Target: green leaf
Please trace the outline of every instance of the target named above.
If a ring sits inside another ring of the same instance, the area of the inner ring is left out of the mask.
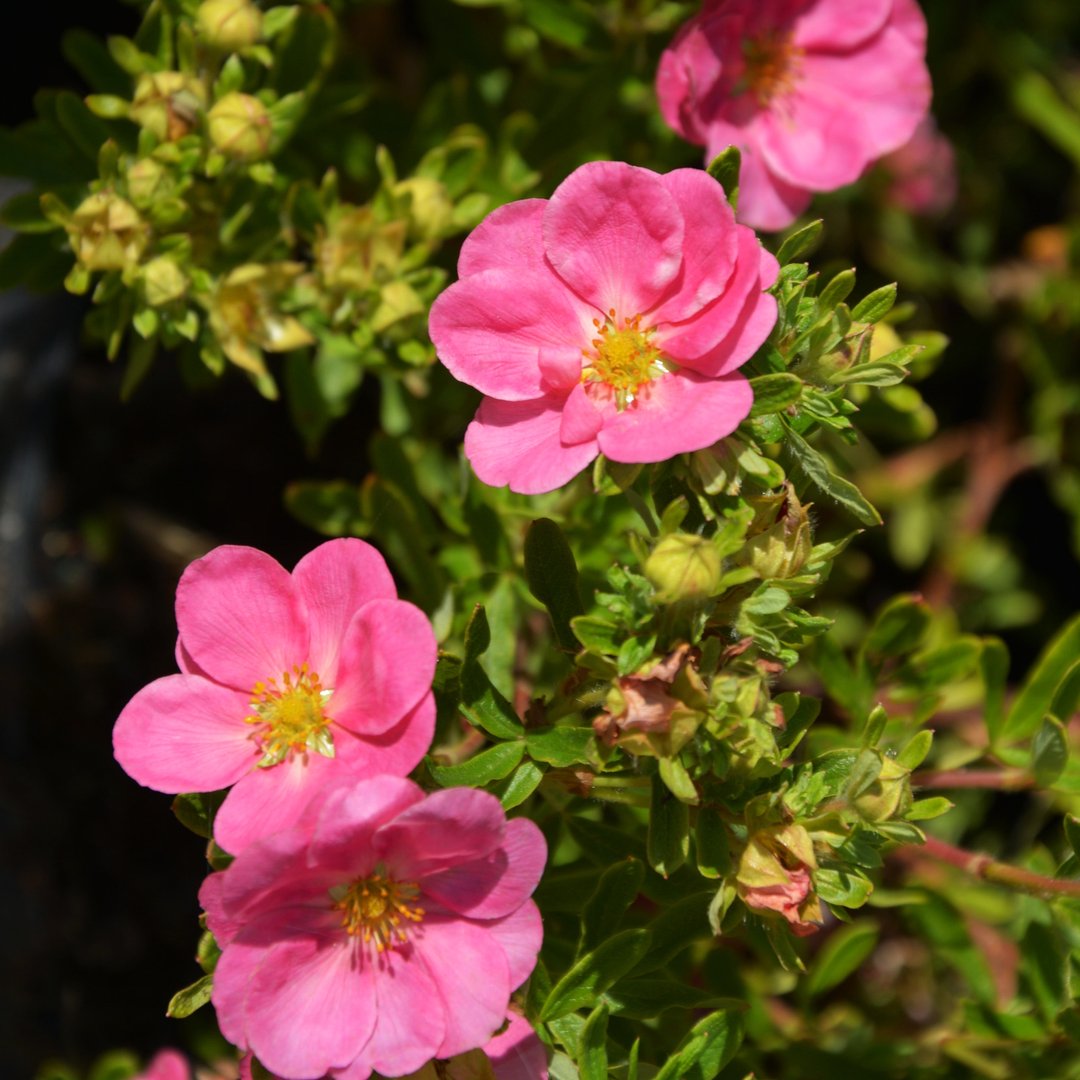
[[[648,950],[651,938],[650,930],[636,929],[616,934],[574,964],[566,974],[554,985],[541,1010],[538,1018],[540,1022],[547,1022],[569,1014],[583,1007],[592,1006],[601,994],[635,966]]]
[[[522,762],[512,775],[499,796],[502,806],[507,810],[517,807],[532,795],[544,777],[544,770],[531,761],[526,760]]]
[[[587,953],[596,947],[612,928],[617,926],[622,916],[638,896],[645,874],[644,864],[636,858],[628,857],[608,868],[602,875],[593,894],[585,906],[581,918],[581,929],[578,950],[579,955]]]
[[[759,376],[749,381],[754,395],[751,418],[780,412],[797,402],[801,397],[803,386],[802,379],[791,373],[784,372]]]
[[[785,239],[781,245],[776,257],[782,266],[800,259],[809,254],[817,247],[821,240],[823,233],[823,221],[818,219],[798,230]]]
[[[862,922],[840,928],[830,935],[812,962],[803,986],[803,992],[809,997],[814,997],[836,986],[854,972],[870,954],[876,945],[880,930],[879,926],[872,922]]]
[[[821,491],[836,501],[858,520],[867,525],[880,525],[882,520],[878,512],[861,493],[855,485],[831,472],[823,456],[812,447],[788,425],[785,443],[792,456],[808,477]]]
[[[677,1052],[656,1075],[655,1080],[712,1080],[735,1055],[743,1038],[743,1025],[740,1015],[731,1011],[720,1011],[712,1014],[696,1024],[684,1039]]]
[[[1064,827],[1067,839],[1074,854],[1080,859],[1080,818],[1068,813],[1063,820]]]
[[[520,741],[498,743],[460,764],[442,766],[429,758],[428,769],[434,780],[443,787],[462,786],[481,787],[496,780],[504,779],[516,768],[524,755],[525,745]]]
[[[43,213],[41,196],[34,192],[23,192],[13,196],[6,201],[0,211],[0,221],[14,231],[28,233],[41,233],[55,231],[62,227],[60,222]]]
[[[1061,722],[1051,715],[1046,715],[1032,742],[1032,769],[1038,786],[1045,788],[1050,787],[1063,773],[1069,757],[1068,736]]]
[[[213,986],[213,975],[207,974],[199,978],[196,982],[174,994],[168,1005],[166,1013],[168,1017],[181,1019],[190,1016],[210,1000],[211,993]]]
[[[465,630],[465,656],[460,676],[461,699],[461,711],[471,723],[499,739],[512,740],[520,738],[524,733],[524,728],[512,705],[494,686],[478,660],[490,645],[490,631],[483,605],[477,605]]]
[[[853,322],[875,323],[881,320],[894,306],[897,296],[897,283],[891,283],[871,292],[855,305],[851,312]]]
[[[608,1061],[606,1045],[609,1010],[607,1003],[602,1001],[593,1011],[587,1019],[581,1032],[578,1056],[578,1064],[580,1080],[607,1080],[608,1070]]]
[[[918,800],[912,803],[905,816],[908,821],[919,821],[930,820],[943,815],[953,808],[954,804],[948,798],[941,796]]]
[[[574,727],[548,727],[528,730],[525,739],[530,757],[556,767],[564,767],[588,761],[588,751],[594,743],[594,733],[592,728]]]
[[[611,1012],[627,1019],[651,1020],[671,1008],[702,1010],[722,1008],[733,1009],[746,1006],[737,1000],[720,996],[711,991],[696,987],[686,982],[663,978],[650,979],[624,979],[603,995],[611,1007]]]
[[[526,535],[524,547],[525,574],[530,591],[548,609],[557,640],[562,648],[574,651],[579,647],[570,621],[584,612],[578,585],[578,573],[573,553],[562,531],[555,522],[547,518],[533,520]]]
[[[832,311],[840,303],[844,301],[854,288],[856,277],[855,269],[847,269],[834,276],[822,290],[818,298],[819,310],[822,314]]]
[[[1080,616],[1075,616],[1052,640],[1039,657],[1013,701],[1001,733],[1003,739],[1013,742],[1029,737],[1036,731],[1044,716],[1051,710],[1056,693],[1080,661]]]
[[[174,798],[171,808],[180,823],[197,835],[206,839],[211,839],[214,816],[226,797],[226,790],[207,793],[187,793],[178,795]]]
[[[813,873],[815,887],[819,896],[828,903],[848,908],[857,908],[866,903],[873,891],[873,883],[862,874],[856,871],[846,869],[820,868]]]
[[[697,867],[702,876],[712,879],[717,879],[726,875],[731,869],[731,859],[727,835],[727,828],[719,809],[709,806],[703,806],[698,810],[695,828],[695,847]]]
[[[689,852],[689,808],[685,803],[671,793],[660,775],[656,774],[652,779],[652,788],[647,843],[648,861],[653,868],[664,877],[668,877],[683,865]]]
[[[980,654],[980,669],[984,686],[984,699],[983,714],[991,746],[998,741],[1004,718],[1004,700],[1009,664],[1009,657],[1007,649],[1003,642],[995,637],[984,637],[982,641],[982,650]]]
[[[901,594],[892,598],[877,611],[874,622],[865,639],[864,649],[867,654],[873,656],[899,656],[914,650],[922,643],[929,628],[932,612],[919,594]]]
[[[588,39],[593,22],[587,8],[583,9],[571,0],[522,0],[525,17],[529,24],[542,35],[561,45],[577,49],[584,45]]]
[[[903,381],[910,372],[900,364],[881,359],[873,360],[844,369],[837,370],[828,374],[828,382],[837,385],[859,384],[877,387],[895,386]]]
[[[739,180],[741,165],[741,152],[737,146],[729,146],[712,160],[707,167],[707,172],[720,184],[733,211],[737,209],[739,194]]]
[[[713,937],[708,918],[708,909],[714,893],[710,891],[692,894],[667,907],[650,922],[652,941],[650,948],[635,969],[635,974],[643,974],[666,965],[677,955],[696,941]],[[649,892],[647,880],[644,891]]]
[[[586,648],[599,654],[616,655],[619,651],[626,630],[595,616],[580,616],[571,620],[572,629],[578,641]]]
[[[898,755],[896,759],[896,763],[909,770],[914,770],[923,762],[928,754],[933,742],[934,732],[930,730],[922,730],[913,737]]]
[[[698,792],[685,767],[678,758],[660,758],[658,770],[660,776],[670,793],[683,802],[695,806],[699,800]]]
[[[109,140],[109,130],[105,123],[92,113],[81,98],[69,91],[61,91],[56,100],[56,113],[59,123],[74,144],[85,157],[96,163],[100,149]]]

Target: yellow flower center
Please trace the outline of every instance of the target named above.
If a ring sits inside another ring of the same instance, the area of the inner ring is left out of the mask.
[[[599,335],[591,341],[592,350],[582,350],[586,362],[582,372],[582,381],[603,383],[614,392],[618,409],[622,410],[634,401],[642,386],[671,369],[671,364],[660,349],[650,341],[654,329],[640,329],[641,316],[637,315],[619,323],[615,310],[611,309],[604,325],[597,319],[592,320]]]
[[[397,881],[387,875],[380,866],[372,875],[329,889],[333,910],[342,912],[342,925],[350,936],[359,936],[365,944],[373,942],[380,953],[396,944],[407,943],[409,924],[422,922],[425,910],[416,904],[420,891],[417,883]]]
[[[803,50],[793,44],[791,34],[772,32],[745,43],[743,49],[745,72],[741,90],[752,93],[760,107],[765,107],[777,97],[787,94],[794,88]]]
[[[264,753],[257,766],[266,769],[283,762],[293,753],[304,754],[313,751],[327,757],[334,757],[333,739],[330,730],[331,719],[323,709],[332,692],[323,688],[318,676],[304,664],[282,674],[281,684],[274,678],[255,684],[250,702],[252,714],[245,718],[248,723],[262,726],[253,736]]]

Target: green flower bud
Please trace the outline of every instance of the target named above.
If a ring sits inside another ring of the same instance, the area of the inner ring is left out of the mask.
[[[65,226],[71,246],[79,263],[86,269],[92,271],[124,270],[136,266],[149,240],[149,228],[132,204],[108,190],[89,195],[75,210]]]
[[[128,114],[131,119],[163,141],[175,141],[193,130],[196,120],[206,101],[206,90],[201,82],[181,72],[166,71],[141,74],[137,80],[132,104]]]
[[[151,158],[144,158],[133,164],[127,173],[127,192],[133,203],[141,207],[147,207],[170,186],[166,168]]]
[[[873,822],[883,822],[904,814],[911,805],[912,797],[910,782],[910,772],[891,757],[883,756],[881,771],[872,785],[853,800],[854,807],[865,820]]]
[[[407,196],[409,200],[409,231],[420,240],[435,240],[448,233],[453,217],[453,205],[443,184],[439,181],[429,177],[413,177],[399,182],[393,189],[394,196]]]
[[[208,133],[213,146],[222,153],[231,158],[251,160],[265,157],[269,152],[272,133],[270,115],[260,100],[250,95],[234,92],[225,95],[212,106],[207,115]]]
[[[663,538],[657,545],[645,563],[645,574],[656,588],[660,599],[665,602],[708,597],[717,591],[723,568],[721,558],[711,541],[703,537],[682,533],[674,533]]]
[[[738,562],[751,566],[764,579],[786,578],[796,575],[809,558],[812,547],[811,532],[806,507],[802,506],[789,483],[774,523],[750,539],[738,557]]]
[[[261,41],[263,28],[263,14],[250,0],[204,0],[196,12],[196,24],[201,38],[210,45],[225,52],[237,52]]]
[[[340,206],[330,218],[326,231],[315,243],[315,259],[323,284],[329,289],[347,289],[359,292],[392,279],[401,260],[405,242],[406,223],[402,221],[377,222],[371,207]]]
[[[143,286],[147,303],[153,307],[162,306],[182,297],[186,293],[189,283],[187,277],[173,259],[168,256],[159,256],[149,261],[142,270]]]

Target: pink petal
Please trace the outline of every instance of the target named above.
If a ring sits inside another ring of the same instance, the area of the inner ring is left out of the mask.
[[[535,494],[551,491],[569,482],[596,457],[598,451],[595,440],[569,445],[561,442],[560,431],[564,398],[547,396],[532,401],[522,402],[485,398],[465,435],[465,452],[479,480],[493,487],[509,486],[512,491],[524,494]]]
[[[417,946],[405,951],[390,949],[377,959],[371,976],[379,1016],[372,1035],[354,1063],[353,1069],[371,1068],[386,1076],[400,1076],[416,1071],[436,1056],[447,1027],[446,1008],[439,991],[425,965],[419,961]],[[343,1074],[350,1078],[363,1076],[363,1072],[350,1071]]]
[[[214,835],[218,844],[233,855],[238,855],[250,845],[274,832],[291,828],[297,823],[308,804],[324,784],[331,782],[339,772],[335,760],[316,753],[294,755],[279,764],[265,768],[253,768],[237,782],[218,811],[214,825]]]
[[[293,590],[290,575],[269,555],[250,547],[221,546],[189,565],[179,581],[176,599],[177,624],[186,650],[198,667],[218,681],[248,692],[258,682],[277,677],[306,660],[308,640],[301,605]]]
[[[664,461],[680,453],[703,449],[732,432],[749,413],[752,403],[752,392],[746,379],[737,372],[715,379],[704,378],[685,368],[677,374],[663,376],[643,387],[635,403],[623,411],[607,415],[598,439],[602,452],[612,460],[629,463],[642,463]]]
[[[507,1015],[508,1023],[506,1030],[493,1037],[484,1048],[493,1068],[496,1080],[548,1080],[547,1057],[543,1044],[527,1020],[517,1012],[511,1011]]]
[[[545,391],[554,393],[565,392],[571,388],[580,380],[582,369],[582,355],[573,356],[562,350],[551,350],[543,348],[539,351],[538,358],[542,381]]]
[[[414,881],[466,861],[482,858],[503,845],[506,826],[505,814],[498,800],[487,792],[466,788],[451,788],[432,793],[424,800],[405,810],[378,832],[374,842],[376,857],[384,859],[396,878]]]
[[[505,955],[509,966],[509,983],[512,990],[521,986],[533,971],[543,941],[543,924],[537,905],[530,898],[517,911],[501,919],[483,924],[485,929],[495,939]]]
[[[560,442],[567,447],[585,443],[593,444],[603,422],[602,415],[586,392],[583,385],[578,383],[570,392],[563,406],[562,418],[559,431]]]
[[[793,44],[804,50],[827,51],[841,51],[856,47],[881,30],[892,13],[893,0],[861,0],[855,5],[838,0],[819,0],[807,7],[795,20]]]
[[[547,257],[557,272],[579,295],[606,313],[613,308],[623,319],[650,310],[677,276],[681,268],[684,226],[679,207],[656,173],[619,162],[593,162],[580,167],[557,187],[544,214],[543,229]]]
[[[546,391],[538,355],[543,349],[561,365],[580,364],[582,348],[589,342],[593,312],[549,271],[490,269],[459,280],[436,298],[429,319],[429,333],[441,360],[455,378],[485,393],[511,402],[537,398]]]
[[[454,912],[478,919],[500,918],[516,910],[533,892],[538,884],[546,862],[547,848],[543,835],[535,824],[522,817],[507,822],[504,840],[496,849],[480,859],[459,864],[423,878],[423,893]]]
[[[433,737],[436,711],[433,693],[429,692],[396,726],[377,734],[358,736],[336,724],[334,732],[336,759],[340,774],[363,778],[381,775],[405,776],[420,763],[429,748]]]
[[[266,949],[264,944],[246,942],[241,936],[228,941],[228,947],[224,949],[215,969],[211,1000],[215,1010],[219,1029],[224,1038],[242,1051],[250,1049],[247,1033],[245,1016],[247,996],[252,977],[264,957]]]
[[[661,112],[666,122],[677,132],[691,142],[702,144],[707,140],[701,117],[700,104],[722,77],[723,67],[720,57],[710,40],[703,19],[699,16],[687,22],[661,56],[656,79],[656,89]]]
[[[299,561],[292,574],[293,585],[305,608],[310,641],[307,659],[312,670],[320,675],[325,685],[333,685],[341,641],[354,614],[369,601],[376,599],[397,599],[394,580],[381,554],[369,544],[360,539],[335,539],[320,545]]]
[[[506,204],[494,210],[471,232],[462,245],[458,263],[458,277],[463,278],[488,270],[497,269],[519,272],[523,270],[551,270],[545,266],[541,225],[543,213],[548,199],[525,199]]]
[[[202,671],[190,656],[185,647],[182,640],[178,634],[174,653],[177,665],[181,673],[201,676],[205,678],[209,678],[206,672]]]
[[[511,990],[507,961],[504,954],[494,947],[488,928],[457,918],[429,915],[424,918],[423,931],[416,944],[417,958],[427,970],[442,999],[446,1014],[446,1030],[436,1056],[446,1058],[484,1045],[504,1021]]]
[[[163,1049],[157,1053],[149,1063],[144,1071],[132,1080],[190,1080],[192,1074],[190,1064],[182,1054],[172,1049]]]
[[[650,322],[678,322],[692,317],[719,297],[732,276],[738,252],[738,240],[735,218],[721,185],[705,172],[694,169],[680,169],[660,177],[663,185],[676,201],[685,223],[682,270],[669,292],[648,316]]]
[[[378,1012],[373,990],[376,975],[353,941],[342,935],[336,938],[311,936],[291,937],[271,945],[252,974],[245,1005],[246,1039],[258,1058],[272,1071],[286,1077],[320,1077],[332,1068],[350,1064],[360,1053],[383,1017]]]
[[[359,735],[380,734],[396,726],[431,690],[437,658],[437,644],[429,621],[422,611],[408,602],[397,600],[374,600],[355,613],[344,636],[341,647],[341,661],[333,694],[326,708],[336,723]]]
[[[247,696],[195,675],[178,674],[158,679],[139,691],[120,714],[113,731],[114,754],[121,767],[141,785],[167,793],[215,791],[235,783],[253,767],[258,754],[250,738],[252,728],[243,721],[249,710]]]
[[[741,222],[757,230],[778,231],[791,225],[808,207],[812,197],[811,192],[798,185],[789,183],[770,171],[757,148],[744,145],[741,148],[743,153],[737,218]]]
[[[762,285],[760,275],[762,264],[760,244],[752,230],[744,226],[737,228],[739,253],[735,271],[723,295],[715,302],[694,318],[681,323],[660,325],[657,330],[655,341],[665,354],[681,364],[714,352],[737,324],[743,314],[748,296],[761,293]]]

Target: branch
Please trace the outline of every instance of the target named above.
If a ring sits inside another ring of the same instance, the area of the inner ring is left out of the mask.
[[[1028,772],[1018,769],[972,769],[941,770],[937,771],[929,770],[914,773],[911,779],[912,786],[924,789],[979,789],[1009,791],[1023,790],[1034,786],[1034,779]]]

